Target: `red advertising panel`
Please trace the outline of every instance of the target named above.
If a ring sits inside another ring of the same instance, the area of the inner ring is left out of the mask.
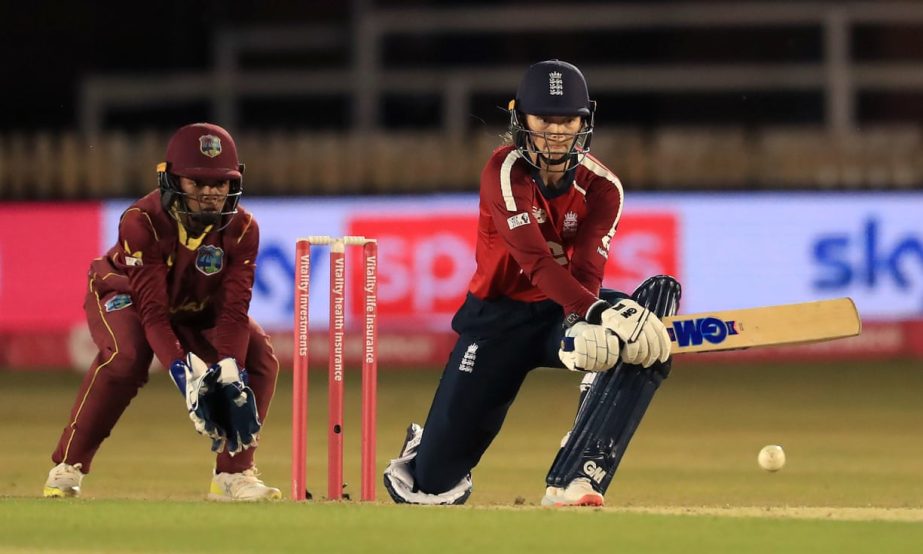
[[[464,300],[469,281],[475,269],[476,219],[475,215],[434,214],[422,216],[406,215],[394,217],[368,216],[354,216],[347,226],[348,234],[372,237],[379,240],[379,301],[378,308],[381,325],[412,325],[443,326]],[[351,299],[360,298],[363,279],[361,260],[357,257],[349,263],[350,273]],[[359,302],[351,302],[350,311],[355,314],[361,308]]]
[[[43,203],[0,204],[0,331],[45,331],[64,330],[83,320],[82,306],[87,284],[86,272],[90,261],[100,254],[100,205],[96,203],[47,204]]]
[[[679,260],[680,252],[680,230],[678,214],[671,212],[630,213],[623,216],[613,240],[604,277],[604,286],[630,293],[648,277],[661,274],[671,275],[683,282]]]

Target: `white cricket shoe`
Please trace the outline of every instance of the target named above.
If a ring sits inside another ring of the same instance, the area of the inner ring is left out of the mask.
[[[76,497],[80,495],[81,489],[81,484],[85,474],[81,471],[82,467],[81,462],[73,465],[61,463],[51,469],[45,484],[43,492],[44,497]]]
[[[254,467],[239,473],[218,473],[212,478],[208,499],[216,501],[246,501],[277,500],[282,498],[281,490],[266,485],[259,479],[259,475]]]
[[[541,502],[543,506],[563,507],[570,506],[604,506],[604,497],[592,488],[589,480],[585,478],[575,478],[566,488],[554,487],[546,487],[546,493]]]

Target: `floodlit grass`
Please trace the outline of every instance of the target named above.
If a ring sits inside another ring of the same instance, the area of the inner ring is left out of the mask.
[[[0,517],[4,522],[0,552],[188,552],[192,553],[261,552],[374,552],[378,553],[435,552],[572,552],[581,547],[605,546],[619,552],[655,552],[662,554],[697,552],[722,553],[834,552],[844,554],[865,552],[916,553],[923,542],[923,527],[918,523],[878,521],[846,521],[641,514],[604,510],[493,509],[485,507],[446,508],[332,503],[255,505],[234,505],[179,501],[108,500],[65,502],[30,499],[13,499],[0,503]]]
[[[72,374],[0,374],[0,445],[0,552],[182,552],[186,551],[479,552],[569,551],[606,545],[620,552],[916,552],[923,541],[923,409],[923,374],[911,363],[817,365],[694,365],[678,362],[638,432],[608,493],[605,510],[550,510],[538,508],[545,472],[574,412],[579,374],[538,370],[527,381],[500,435],[474,473],[475,491],[465,508],[422,508],[390,505],[379,483],[379,504],[323,503],[228,506],[203,502],[213,464],[207,441],[194,433],[180,398],[164,374],[153,375],[97,456],[79,502],[37,499],[50,464],[50,454],[64,425],[80,379]],[[399,449],[407,422],[424,420],[439,372],[382,372],[379,390],[378,468]],[[265,480],[289,493],[290,374],[283,374],[257,459]],[[319,497],[326,490],[324,432],[326,383],[321,372],[311,373],[308,487]],[[358,496],[359,458],[358,372],[348,372],[346,435],[348,490]],[[788,465],[775,475],[764,472],[755,464],[758,450],[770,442],[785,446]],[[825,509],[798,510],[803,505]]]

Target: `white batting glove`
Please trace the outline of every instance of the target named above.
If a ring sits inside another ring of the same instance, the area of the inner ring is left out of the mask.
[[[625,344],[621,351],[621,358],[625,363],[640,365],[646,368],[651,366],[655,361],[666,362],[670,354],[671,344],[666,328],[656,315],[633,300],[627,298],[618,301],[614,306],[605,310],[601,313],[601,325],[614,332]]]
[[[559,352],[559,358],[566,367],[571,370],[592,372],[605,371],[613,367],[618,362],[620,345],[618,338],[608,329],[600,325],[595,325],[584,322],[578,322],[566,330]]]

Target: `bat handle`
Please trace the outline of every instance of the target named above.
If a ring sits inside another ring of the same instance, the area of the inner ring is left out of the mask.
[[[561,349],[565,352],[571,352],[575,350],[574,341],[574,337],[563,337],[561,343]]]

